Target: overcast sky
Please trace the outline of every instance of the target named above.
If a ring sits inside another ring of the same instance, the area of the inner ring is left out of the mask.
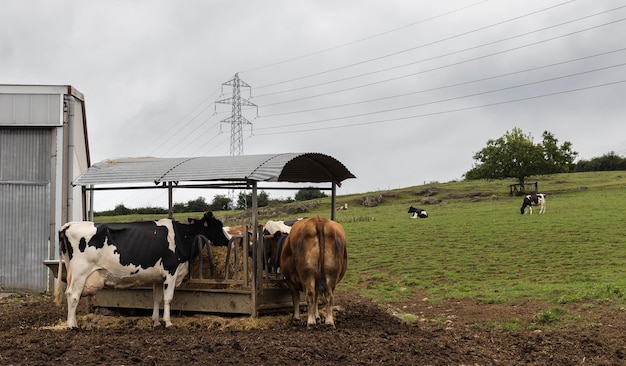
[[[241,95],[259,108],[246,108],[242,113],[252,124],[244,128],[244,154],[316,152],[328,154],[342,162],[358,178],[345,181],[338,194],[369,192],[458,179],[474,164],[473,155],[492,140],[517,127],[540,143],[542,131],[548,130],[561,142],[570,141],[581,159],[589,159],[612,151],[626,155],[626,1],[608,0],[457,0],[402,0],[366,1],[362,0],[170,1],[54,1],[6,0],[0,13],[0,83],[71,85],[85,95],[91,159],[93,163],[112,158],[146,156],[169,157],[230,155],[230,124],[219,122],[230,116],[231,106],[214,102],[231,97],[232,88],[225,84],[237,74],[251,88],[244,88]],[[166,195],[152,191],[117,191],[114,195],[96,196],[96,210],[110,209],[121,202],[129,207],[167,205]],[[174,200],[181,203],[202,195],[211,203],[213,192],[176,192]]]

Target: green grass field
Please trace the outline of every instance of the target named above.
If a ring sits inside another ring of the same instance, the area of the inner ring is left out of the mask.
[[[519,215],[522,197],[509,197],[509,181],[481,181],[437,183],[401,189],[338,197],[338,203],[349,202],[349,211],[337,211],[337,219],[345,228],[348,240],[349,269],[340,287],[352,289],[382,302],[401,300],[416,291],[424,291],[432,301],[453,298],[474,298],[485,303],[510,303],[532,299],[564,303],[592,299],[623,302],[626,289],[626,212],[626,172],[596,172],[552,175],[538,178],[540,192],[547,194],[547,214]],[[330,212],[330,198],[323,198],[315,209],[303,216],[321,215],[328,217]],[[411,219],[407,211],[410,205],[426,209],[430,216],[426,219]],[[376,207],[364,207],[358,203],[364,196],[382,195],[382,202]],[[238,212],[215,212],[216,216],[227,215],[225,225],[242,224],[228,221]],[[147,217],[99,218],[98,221],[151,219]],[[440,200],[438,204],[421,204],[420,200],[425,196]],[[175,215],[182,220],[189,214]],[[491,195],[497,195],[499,200],[492,200]]]

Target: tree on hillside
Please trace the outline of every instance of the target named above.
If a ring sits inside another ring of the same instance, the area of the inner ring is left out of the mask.
[[[205,198],[200,196],[197,199],[188,201],[187,204],[187,208],[188,212],[204,212],[209,210],[209,206],[205,199]]]
[[[310,187],[309,187],[298,190],[294,197],[295,201],[303,201],[326,197],[328,196],[323,192],[316,188]]]
[[[215,195],[212,202],[210,206],[210,211],[215,211],[228,210],[232,208],[232,199],[224,195]]]
[[[590,160],[586,160],[582,159],[577,162],[573,170],[577,172],[598,171],[605,171],[626,170],[626,158],[622,157],[613,151],[612,151],[599,157],[595,157]]]
[[[131,209],[124,206],[124,204],[119,204],[117,205],[116,205],[113,211],[112,210],[113,215],[128,215],[132,213],[132,211]]]
[[[527,177],[535,175],[569,172],[571,166],[578,153],[572,150],[572,144],[566,140],[560,147],[558,141],[551,132],[544,131],[542,135],[542,143],[535,144],[530,134],[525,135],[521,129],[515,127],[511,132],[507,131],[505,135],[495,140],[487,140],[487,146],[475,154],[472,159],[478,161],[471,170],[465,173],[465,178],[469,180],[478,179],[491,179],[516,178],[523,187]]]
[[[236,207],[238,209],[246,210],[251,206],[252,202],[252,193],[245,193],[241,192],[238,196]],[[265,191],[261,191],[257,196],[257,207],[264,207],[268,205],[269,195]]]

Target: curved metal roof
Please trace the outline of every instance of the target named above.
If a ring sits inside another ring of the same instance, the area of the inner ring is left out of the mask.
[[[330,156],[318,153],[283,153],[275,154],[208,157],[174,158],[160,158],[148,157],[105,160],[91,166],[88,170],[75,180],[72,184],[83,186],[101,184],[138,183],[153,182],[157,184],[164,182],[199,181],[244,181],[291,182],[295,183],[308,182],[316,183],[331,182],[340,186],[343,180],[355,177],[342,163]]]

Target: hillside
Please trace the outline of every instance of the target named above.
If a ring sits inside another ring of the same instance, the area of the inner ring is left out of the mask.
[[[364,193],[337,197],[337,204],[348,203],[348,210],[336,211],[337,219],[344,227],[348,236],[349,269],[341,285],[380,301],[398,301],[422,292],[431,299],[458,298],[476,298],[486,302],[508,302],[523,298],[556,301],[577,301],[583,298],[596,297],[621,298],[626,289],[623,208],[626,204],[626,171],[561,174],[537,177],[540,192],[547,194],[547,210],[545,215],[520,215],[521,197],[509,196],[509,181],[465,181],[429,184],[386,191]],[[330,197],[316,200],[260,208],[259,221],[283,219],[330,214]],[[214,212],[227,225],[247,224],[249,220],[244,211]],[[407,211],[411,205],[425,209],[430,213],[428,219],[411,219]],[[125,221],[157,217],[104,217],[102,221]],[[378,203],[373,207],[366,207],[361,203],[365,200]],[[175,218],[182,220],[195,215],[176,214]]]
[[[345,219],[352,220],[367,219],[368,213],[373,208],[362,205],[365,200],[377,201],[377,208],[398,205],[406,205],[408,210],[409,205],[419,205],[426,209],[430,206],[451,203],[473,202],[495,198],[505,202],[513,202],[521,204],[521,198],[509,195],[510,191],[509,185],[517,182],[513,180],[479,180],[475,181],[455,181],[443,183],[436,182],[415,186],[396,189],[347,195],[337,197],[337,205],[348,203],[349,210],[337,213]],[[621,188],[626,188],[626,171],[614,171],[610,172],[594,172],[559,174],[529,178],[528,182],[538,182],[539,192],[544,193],[549,197],[587,190],[597,190]],[[295,217],[317,215],[328,216],[330,211],[330,198],[325,198],[304,202],[300,202],[260,208],[259,215],[260,221],[271,219],[289,219]],[[225,224],[241,224],[246,213],[239,211],[215,212],[215,214],[223,218]]]

